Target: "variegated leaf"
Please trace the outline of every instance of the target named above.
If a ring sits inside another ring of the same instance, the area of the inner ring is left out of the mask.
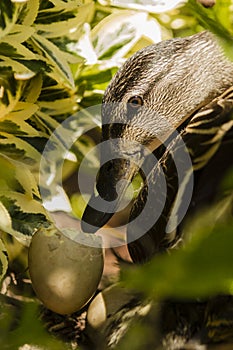
[[[33,34],[31,38],[34,43],[41,51],[46,57],[48,60],[48,64],[52,66],[53,70],[49,73],[56,81],[60,81],[65,83],[67,84],[69,88],[74,88],[74,82],[72,74],[69,66],[67,62],[64,58],[62,53],[57,46],[42,36],[37,34]]]
[[[1,281],[5,275],[7,270],[8,264],[7,252],[3,242],[0,238],[0,283]],[[0,214],[1,212],[1,202],[0,204]]]
[[[27,0],[25,4],[24,10],[22,14],[21,12],[20,20],[22,24],[23,25],[28,26],[28,28],[33,24],[38,14],[39,7],[40,3],[40,0]]]
[[[32,168],[35,168],[36,164],[40,158],[40,152],[34,147],[29,143],[29,140],[24,140],[14,136],[15,135],[5,133],[1,133],[1,136],[4,137],[1,141],[0,146],[0,153],[4,154],[6,156],[19,161],[23,163]],[[33,138],[32,141],[33,143]]]
[[[11,69],[7,68],[6,69],[2,68],[0,63],[0,85],[1,89],[0,100],[0,120],[2,120],[8,114],[13,111],[13,110],[17,104],[21,96],[23,90],[24,84],[22,81],[18,81],[14,79],[14,75]]]
[[[26,102],[18,102],[15,107],[13,111],[5,116],[4,120],[0,120],[0,130],[4,132],[4,126],[12,124],[12,130],[10,128],[5,131],[15,134],[19,133],[19,135],[22,135],[39,136],[38,131],[33,128],[30,124],[25,121],[30,117],[38,110],[39,106],[35,104]],[[14,124],[15,126],[14,128],[13,126]],[[17,129],[18,131],[15,130]]]
[[[36,24],[35,27],[38,32],[47,38],[56,38],[64,36],[68,36],[72,40],[77,40],[80,35],[80,26],[87,21],[94,9],[94,5],[92,1],[82,6],[78,6],[77,3],[80,5],[80,1],[76,2],[75,0],[75,7],[68,9],[73,11],[73,17],[66,20],[53,22],[48,24]]]
[[[70,99],[61,99],[53,101],[46,102],[48,101],[43,101],[38,103],[42,111],[47,111],[48,114],[53,116],[58,115],[60,115],[66,113],[70,113],[75,112],[76,108],[75,109],[75,104],[72,108]]]
[[[0,39],[1,39],[9,33],[16,22],[17,20],[17,14],[18,12],[16,7],[15,4],[13,4],[11,0],[4,0],[0,2],[0,10],[1,14],[0,21]]]
[[[13,160],[6,156],[0,155],[0,169],[1,167],[0,187],[2,191],[16,191],[24,194],[31,198],[39,198],[40,196],[38,189],[37,182],[35,178],[27,166],[23,165],[23,164]]]
[[[123,8],[132,9],[154,13],[159,13],[168,11],[180,5],[180,4],[185,2],[185,0],[169,0],[165,1],[155,0],[132,0],[128,1],[122,0],[98,0],[98,2],[104,6],[109,6],[113,5],[114,6]]]
[[[41,91],[43,83],[42,75],[41,74],[37,74],[36,76],[31,79],[30,80],[27,85],[27,86],[24,91],[24,97],[25,101],[31,103],[35,103],[38,99],[41,93]]]
[[[40,227],[49,227],[51,223],[51,219],[49,218],[47,213],[40,202],[34,199],[27,195],[20,193],[16,192],[2,191],[0,189],[0,219],[0,229],[10,234],[14,235],[17,239],[21,240],[24,244],[28,245],[31,237],[36,230]]]
[[[108,16],[95,26],[91,33],[92,42],[97,56],[99,60],[106,59],[118,59],[123,57],[134,45],[140,38],[144,32],[144,28],[147,26],[148,18],[147,14],[144,12],[124,11],[119,11]],[[160,41],[161,39],[160,27],[156,24],[157,32],[155,29],[155,41]]]

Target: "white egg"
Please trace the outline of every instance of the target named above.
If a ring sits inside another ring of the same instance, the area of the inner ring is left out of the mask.
[[[135,299],[135,294],[123,287],[118,283],[116,283],[105,289],[101,292],[97,294],[90,304],[88,309],[87,316],[88,325],[95,329],[99,329],[104,326],[111,316],[115,314],[131,301]]]
[[[95,292],[97,288],[102,275],[104,262],[104,257],[101,238],[95,235],[86,234],[72,230],[60,231],[54,229],[40,229],[33,235],[29,250],[28,262],[29,266],[29,271],[33,287],[38,297],[46,307],[57,313],[64,314],[69,314],[79,310],[88,302]]]

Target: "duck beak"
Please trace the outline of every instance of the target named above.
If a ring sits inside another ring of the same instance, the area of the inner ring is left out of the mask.
[[[114,158],[114,159],[107,161],[100,169],[96,185],[98,195],[92,195],[85,210],[82,218],[81,227],[84,232],[94,233],[108,222],[115,212],[119,210],[126,191],[134,175],[137,171],[138,167],[135,163],[128,159],[122,158]]]

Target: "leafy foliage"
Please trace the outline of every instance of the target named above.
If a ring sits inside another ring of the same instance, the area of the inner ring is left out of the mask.
[[[189,0],[188,5],[187,5],[193,14],[193,15],[203,27],[211,31],[217,35],[222,46],[228,56],[233,60],[232,45],[232,37],[233,33],[232,28],[232,13],[230,9],[231,4],[231,0],[223,1],[218,1],[214,7],[210,9],[206,9],[202,6],[193,0]]]
[[[42,226],[46,228],[53,224],[50,215],[43,206],[39,189],[39,174],[42,154],[47,143],[54,131],[73,114],[84,108],[101,103],[104,91],[113,75],[122,64],[126,58],[139,49],[151,43],[178,36],[190,35],[206,28],[211,30],[217,34],[227,54],[232,59],[232,0],[219,0],[213,8],[205,9],[194,0],[190,0],[178,8],[180,1],[157,2],[153,1],[121,1],[101,0],[94,2],[90,0],[26,0],[22,1],[0,0],[0,205],[0,230],[16,238],[25,245],[29,244],[31,237],[37,228]],[[232,248],[233,244],[232,231],[233,223],[229,213],[232,209],[232,174],[230,174],[221,191],[229,193],[220,206],[212,209],[194,219],[189,225],[184,247],[167,255],[156,256],[148,265],[123,272],[123,278],[128,286],[138,289],[156,300],[168,297],[188,298],[208,296],[223,292],[232,294]],[[0,319],[1,336],[0,343],[3,350],[7,345],[17,348],[27,342],[58,349],[66,346],[50,338],[44,331],[35,316],[36,312],[34,306],[29,305],[20,319],[20,325],[14,333],[14,337],[9,336],[13,317],[3,310],[5,316]],[[61,152],[60,164],[48,164],[47,172],[54,176],[54,182],[46,195],[50,200],[53,195],[52,187],[57,185],[56,170],[59,166],[63,166],[63,181],[73,177],[83,157],[93,147],[93,139],[86,135],[80,138],[86,125],[96,125],[97,129],[93,131],[94,139],[99,137],[99,115],[94,116],[84,111],[73,126],[69,125],[79,139],[73,144],[69,156]],[[65,188],[75,208],[74,212],[79,218],[85,205],[76,188],[71,190],[65,181]],[[7,249],[0,239],[0,278],[4,279],[7,269]],[[53,146],[66,144],[66,138],[58,138],[56,133]],[[98,161],[96,153],[89,162],[90,168],[97,168]],[[34,323],[33,327],[28,323],[32,318]]]
[[[78,40],[82,24],[89,18],[93,4],[89,1],[83,4],[78,1],[35,1],[30,0],[22,2],[1,1],[0,54],[1,89],[0,110],[1,163],[3,171],[1,181],[5,183],[1,188],[2,206],[6,209],[8,220],[1,221],[1,229],[25,240],[27,235],[32,235],[38,224],[48,226],[49,218],[40,201],[37,179],[41,154],[46,143],[51,134],[61,121],[77,109],[75,86],[70,64],[81,64],[82,59],[76,55],[70,53],[65,44],[67,41]],[[75,33],[70,34],[70,28],[77,28]],[[24,224],[18,221],[19,211]],[[59,37],[59,45],[56,44]]]
[[[231,214],[233,206],[233,199],[232,193],[214,208],[208,208],[201,216],[199,212],[197,217],[186,226],[186,238],[183,249],[174,250],[168,255],[163,255],[155,257],[151,262],[146,265],[124,273],[124,281],[128,281],[128,285],[147,294],[147,295],[156,299],[173,297],[180,298],[201,298],[223,293],[232,294],[233,273],[232,268],[232,255],[233,237],[232,233],[233,219]]]
[[[11,329],[13,322],[15,322],[15,317],[18,317],[13,312],[9,313],[10,309],[5,306],[5,307],[0,304],[0,309],[2,317],[1,316],[0,323],[1,331],[0,344],[2,349],[18,349],[22,348],[26,344],[30,344],[33,348],[38,349],[46,348],[52,350],[67,350],[70,348],[65,343],[60,341],[53,338],[46,332],[42,326],[41,322],[37,316],[37,307],[36,303],[31,303],[26,304],[26,305],[17,321],[19,323],[19,327],[13,331]],[[33,327],[30,326],[33,324]],[[11,334],[9,337],[9,333]]]

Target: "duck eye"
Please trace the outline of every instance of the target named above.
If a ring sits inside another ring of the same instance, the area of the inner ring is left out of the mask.
[[[128,101],[128,102],[130,105],[130,107],[135,108],[137,108],[143,105],[143,100],[141,96],[135,96],[131,97]]]

